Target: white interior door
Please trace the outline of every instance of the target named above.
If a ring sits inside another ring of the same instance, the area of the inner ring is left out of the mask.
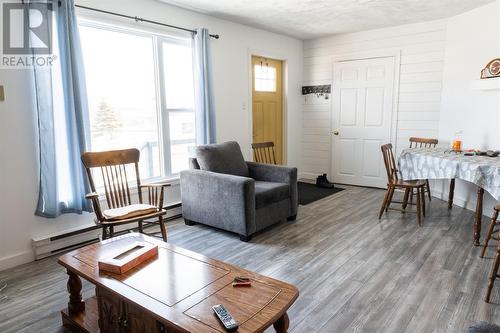
[[[393,105],[395,61],[394,57],[377,58],[337,62],[334,66],[334,83],[332,129],[332,168],[333,180],[338,183],[377,187],[386,187],[386,175],[380,148],[381,144],[390,143]]]

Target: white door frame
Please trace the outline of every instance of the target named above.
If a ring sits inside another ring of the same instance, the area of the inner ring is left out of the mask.
[[[397,126],[399,110],[399,96],[400,78],[401,56],[401,49],[388,49],[373,51],[351,53],[335,55],[332,58],[332,93],[333,93],[335,87],[334,76],[335,65],[338,63],[351,61],[394,57],[394,83],[393,104],[391,117],[390,134],[390,142],[396,150],[397,148]],[[333,132],[335,128],[333,112],[334,112],[334,99],[339,97],[332,95],[330,106],[330,115],[331,119],[330,128],[330,162],[329,160],[331,176],[334,176],[334,166],[332,162],[334,157],[334,143]]]
[[[256,49],[248,49],[247,55],[248,73],[249,90],[248,88],[247,118],[249,123],[249,136],[248,136],[250,145],[247,149],[248,155],[252,161],[253,157],[253,152],[250,144],[253,142],[253,93],[252,89],[253,83],[253,77],[252,56],[259,56],[277,60],[282,62],[282,137],[282,164],[287,165],[287,144],[288,130],[287,121],[288,107],[287,102],[288,98],[288,61],[285,56],[274,53]],[[244,147],[242,151],[246,151]]]

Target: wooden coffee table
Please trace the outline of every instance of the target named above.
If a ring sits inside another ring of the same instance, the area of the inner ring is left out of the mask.
[[[62,311],[63,325],[74,332],[135,333],[166,332],[170,333],[185,332],[225,332],[224,328],[212,311],[211,306],[222,303],[238,322],[240,326],[237,332],[262,332],[273,324],[278,333],[287,333],[289,321],[286,311],[298,297],[298,289],[291,285],[175,246],[142,234],[131,233],[78,249],[60,257],[58,262],[66,268],[69,276],[68,285],[69,298],[68,307]],[[120,275],[99,271],[98,266],[98,258],[105,258],[137,241],[158,244],[158,256],[147,261],[124,274]],[[96,296],[83,301],[81,294],[82,284],[80,278],[85,279],[96,286]],[[235,276],[246,276],[252,279],[252,287],[232,287],[232,281]]]

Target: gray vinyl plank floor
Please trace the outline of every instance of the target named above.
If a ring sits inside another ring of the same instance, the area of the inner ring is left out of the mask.
[[[328,332],[463,332],[475,321],[488,321],[500,324],[500,284],[494,288],[491,305],[483,301],[494,249],[491,245],[486,259],[479,258],[479,248],[472,246],[473,213],[458,207],[448,210],[445,202],[435,199],[427,206],[427,216],[422,227],[417,227],[415,215],[391,211],[379,221],[376,216],[384,194],[382,190],[346,186],[346,190],[300,208],[297,221],[293,223],[281,223],[257,235],[248,243],[242,243],[236,235],[199,225],[188,227],[179,219],[168,223],[169,241],[174,244],[296,285],[300,291],[299,298],[289,311],[291,333]],[[67,305],[66,273],[54,257],[0,272],[0,279],[9,284],[0,296],[0,332],[62,332],[59,310]],[[84,297],[92,296],[94,290],[90,284],[84,282]],[[482,240],[489,220],[485,216]]]

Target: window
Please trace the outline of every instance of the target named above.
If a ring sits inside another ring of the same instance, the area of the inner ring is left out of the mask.
[[[195,144],[194,94],[191,39],[179,39],[117,27],[98,24],[82,21],[79,27],[85,67],[91,127],[91,149],[97,151],[135,147],[141,151],[140,172],[143,179],[171,176],[188,167],[189,148]]]
[[[170,142],[171,172],[175,174],[189,167],[188,166],[189,150],[195,143],[194,88],[193,90],[192,50],[185,45],[162,41],[164,89],[165,91],[166,107],[170,132]]]
[[[258,64],[254,65],[255,91],[266,92],[276,92],[276,68],[266,65]]]

